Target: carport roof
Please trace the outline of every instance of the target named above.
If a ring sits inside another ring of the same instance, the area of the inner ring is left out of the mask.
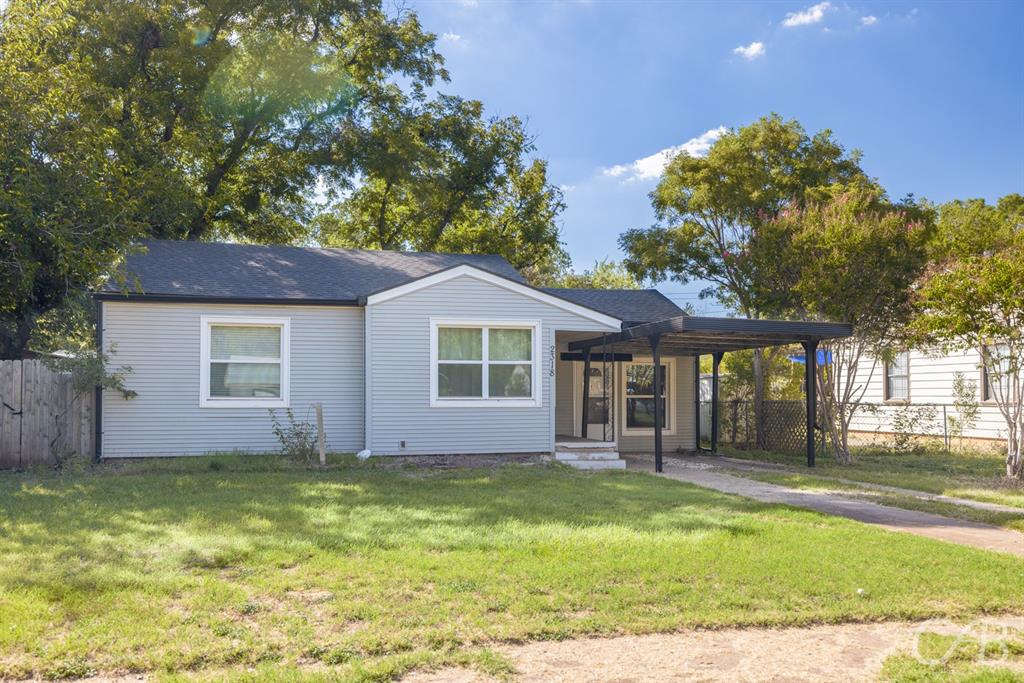
[[[852,334],[852,326],[846,323],[764,320],[704,317],[680,315],[649,323],[628,327],[620,332],[572,342],[568,345],[569,351],[580,351],[606,345],[616,351],[644,353],[650,351],[650,338],[658,336],[661,354],[687,356],[808,342],[847,337]]]

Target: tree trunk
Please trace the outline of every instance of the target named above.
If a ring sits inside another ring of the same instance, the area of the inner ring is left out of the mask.
[[[32,308],[25,308],[14,312],[13,317],[8,319],[8,324],[0,324],[0,360],[15,360],[24,358],[28,351],[28,347],[36,321],[37,314]]]
[[[1016,431],[1008,434],[1007,443],[1006,476],[1009,478],[1024,479],[1024,453],[1022,453],[1022,436],[1020,432]]]
[[[761,450],[767,450],[767,441],[765,433],[765,417],[764,412],[765,390],[765,378],[764,355],[763,349],[756,347],[753,351],[752,367],[754,379],[754,394],[753,399],[756,447]]]

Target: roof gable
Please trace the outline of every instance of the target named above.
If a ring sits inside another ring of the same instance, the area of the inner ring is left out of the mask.
[[[538,288],[533,287],[520,281],[504,277],[466,264],[462,264],[395,287],[380,291],[366,297],[365,303],[369,306],[375,305],[461,277],[470,277],[502,288],[616,329],[621,327],[621,319],[587,306]]]

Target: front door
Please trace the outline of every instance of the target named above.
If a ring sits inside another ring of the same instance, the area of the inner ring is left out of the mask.
[[[592,363],[588,380],[589,390],[587,417],[587,439],[614,441],[614,436],[612,432],[611,415],[614,365],[610,364]],[[584,362],[574,362],[574,435],[582,436],[581,414],[583,402],[583,380]],[[607,368],[607,377],[604,375]]]

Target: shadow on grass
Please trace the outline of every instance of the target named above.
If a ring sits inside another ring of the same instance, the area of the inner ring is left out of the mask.
[[[52,591],[55,598],[72,588],[86,591],[119,590],[123,582],[108,577],[92,583],[86,569],[109,562],[144,562],[175,554],[182,569],[221,569],[244,563],[249,556],[272,551],[301,557],[304,549],[343,554],[402,548],[432,552],[496,549],[507,542],[506,535],[518,533],[552,539],[612,529],[642,535],[720,532],[735,536],[754,535],[750,516],[773,507],[638,474],[582,475],[559,466],[442,471],[342,467],[325,471],[275,467],[254,462],[255,470],[205,469],[202,462],[170,472],[34,476],[12,475],[0,479],[1,529],[9,552],[41,555],[66,567]],[[0,584],[10,588],[53,581],[45,575],[12,575],[0,569]]]

